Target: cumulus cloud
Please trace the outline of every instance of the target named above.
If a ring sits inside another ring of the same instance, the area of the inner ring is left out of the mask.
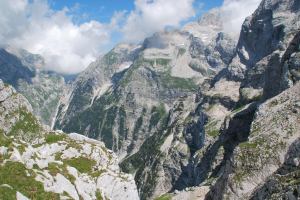
[[[110,36],[116,34],[120,36],[119,40],[127,42],[140,42],[146,37],[151,35],[155,32],[160,31],[168,27],[180,27],[182,22],[189,19],[194,16],[196,11],[194,7],[195,0],[159,0],[134,0],[135,8],[131,11],[125,11],[117,12],[111,19],[110,23],[103,23],[96,21],[89,21],[79,24],[74,22],[78,16],[72,16],[72,8],[66,8],[59,11],[55,11],[50,8],[47,0],[16,0],[12,1],[4,0],[0,0],[0,47],[10,46],[14,48],[22,48],[36,54],[40,54],[45,58],[46,64],[46,69],[68,74],[77,73],[85,69],[98,56],[106,51],[116,42],[116,38]],[[257,8],[260,0],[224,0],[223,4],[220,8],[224,24],[224,28],[226,32],[239,33],[242,22],[248,16]]]
[[[4,47],[8,45],[17,48],[23,48],[33,53],[40,54],[45,58],[47,69],[63,73],[76,73],[81,71],[103,51],[110,40],[110,35],[116,26],[116,21],[120,15],[113,16],[111,24],[103,24],[96,21],[91,21],[78,25],[74,24],[70,15],[68,15],[68,9],[66,8],[60,11],[54,11],[49,8],[47,1],[43,0],[36,0],[32,2],[25,0],[16,0],[12,1],[0,1],[0,11],[1,15],[0,22],[0,45]]]
[[[261,0],[224,0],[223,4],[220,9],[225,32],[227,32],[235,34],[239,34],[241,29],[241,26],[246,17],[250,16],[258,7]]]
[[[148,36],[155,32],[160,31],[169,26],[178,27],[182,21],[186,20],[195,15],[195,11],[193,7],[194,0],[176,0],[176,2],[173,0],[135,0],[135,9],[129,13],[122,29],[121,30],[125,41],[134,42],[142,40],[147,36]]]

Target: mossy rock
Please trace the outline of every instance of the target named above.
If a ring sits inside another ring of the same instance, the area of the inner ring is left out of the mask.
[[[62,140],[66,139],[66,135],[60,134],[47,134],[45,137],[45,139],[46,143],[51,144],[56,143],[60,141],[64,141]]]
[[[59,199],[59,195],[51,192],[46,192],[42,183],[35,180],[35,175],[34,171],[26,169],[25,166],[21,163],[17,162],[13,162],[8,161],[4,165],[0,166],[0,185],[6,184],[12,186],[14,191],[18,191],[27,197],[31,199],[45,199],[54,200]],[[6,195],[4,199],[15,199],[15,194],[13,198],[10,198],[13,193],[12,191],[8,191],[7,189],[4,190],[8,193],[3,194],[0,192],[1,195]],[[30,175],[29,177],[26,172],[26,170]],[[0,191],[5,189],[2,188]]]
[[[75,168],[81,173],[85,173],[89,174],[93,172],[93,168],[96,164],[96,161],[93,160],[85,157],[80,157],[76,158],[72,158],[67,160],[63,160],[64,163],[70,166]]]
[[[36,138],[36,136],[40,135],[42,131],[42,128],[39,122],[36,117],[25,108],[21,108],[18,110],[19,118],[19,119],[14,125],[11,129],[11,131],[7,134],[10,135],[19,136],[23,138],[21,139],[25,139]]]
[[[180,89],[186,91],[195,91],[198,87],[198,86],[192,78],[187,78],[175,77],[171,76],[171,72],[169,70],[168,72],[160,73],[160,79],[162,83],[162,84],[165,88],[172,89]]]

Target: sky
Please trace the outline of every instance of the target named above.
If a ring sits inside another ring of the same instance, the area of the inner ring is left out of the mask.
[[[180,28],[185,24],[191,21],[197,20],[202,14],[213,8],[220,9],[224,19],[224,31],[238,34],[243,21],[248,16],[257,8],[260,0],[0,0],[0,47],[6,48],[9,47],[25,49],[32,53],[39,54],[45,58],[45,69],[54,71],[65,74],[73,74],[81,72],[93,61],[100,55],[108,51],[119,42],[137,43],[142,42],[144,38],[150,36],[157,31],[161,31],[169,27]]]

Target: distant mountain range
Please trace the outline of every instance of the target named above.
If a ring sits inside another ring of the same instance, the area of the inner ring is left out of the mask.
[[[77,180],[90,183],[72,182],[76,190],[73,194],[70,190],[49,190],[49,182],[40,177],[35,179],[44,184],[45,190],[60,194],[59,198],[65,196],[74,199],[155,199],[159,200],[182,199],[285,199],[293,200],[300,198],[300,84],[300,2],[296,0],[263,0],[255,12],[244,21],[238,38],[225,31],[219,10],[215,9],[203,15],[198,21],[187,24],[181,30],[163,31],[146,38],[141,45],[119,44],[106,54],[101,56],[84,71],[76,76],[63,76],[56,73],[43,70],[44,61],[41,56],[32,54],[24,50],[17,50],[12,48],[0,50],[0,79],[17,89],[13,93],[21,96],[19,102],[27,102],[28,112],[32,111],[43,124],[50,126],[39,129],[40,138],[62,137],[62,142],[55,139],[56,151],[55,156],[68,154],[70,150],[74,156],[65,162],[62,157],[52,160],[46,157],[48,167],[50,162],[61,162],[65,165],[74,166],[80,172],[83,163],[92,158],[84,154],[89,145],[95,145],[106,152],[93,159],[94,167],[88,174],[97,173],[97,181],[90,177],[84,181],[82,173]],[[41,155],[44,148],[51,148],[42,142],[36,144],[29,140],[26,147],[22,147],[24,139],[17,134],[12,148],[17,149],[20,145],[24,154],[15,156],[17,151],[13,150],[10,158],[2,156],[0,147],[0,161],[18,162],[25,158],[24,152],[31,151]],[[13,134],[10,126],[5,125],[8,121],[2,113],[0,121],[6,130],[1,131],[4,138]],[[119,156],[107,164],[107,168],[101,169],[98,161],[114,155]],[[74,149],[80,149],[78,155],[72,150],[60,147],[60,143],[72,144]],[[58,131],[49,136],[50,127],[70,134],[70,137]],[[4,164],[0,169],[0,191],[2,190],[1,173],[8,164]],[[102,171],[109,171],[105,181],[101,182]],[[1,98],[6,95],[0,90],[0,108],[5,106]],[[32,168],[35,173],[39,171],[45,175],[45,170]],[[110,188],[112,183],[116,184],[119,191]],[[102,141],[111,152],[95,140]],[[17,125],[19,118],[9,122]],[[87,195],[88,191],[87,187],[95,188]],[[119,173],[120,177],[111,179]],[[104,190],[101,184],[107,184]],[[0,146],[5,140],[0,139]],[[118,163],[123,173],[119,172]],[[136,187],[131,177],[134,176]],[[25,128],[23,134],[27,137]],[[70,174],[73,169],[68,168]]]

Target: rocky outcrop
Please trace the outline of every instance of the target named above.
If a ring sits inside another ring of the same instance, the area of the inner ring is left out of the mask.
[[[22,64],[22,63],[15,55],[11,54],[5,50],[4,49],[0,49],[0,75],[2,80],[6,83],[12,85],[16,87],[19,79],[22,79],[27,82],[30,82],[32,77],[34,77],[35,74],[27,67]]]
[[[78,134],[73,133],[68,135],[58,131],[49,131],[44,128],[31,112],[31,107],[27,100],[21,95],[17,93],[11,86],[5,85],[0,80],[0,178],[0,198],[3,199],[70,199],[83,199],[87,200],[96,199],[109,199],[113,200],[124,199],[139,199],[137,189],[132,175],[125,174],[121,172],[118,166],[118,159],[114,153],[106,148],[102,142],[90,139]]]
[[[55,127],[68,132],[79,132],[85,135],[102,141],[111,149],[118,153],[122,159],[120,165],[123,171],[134,174],[140,195],[142,199],[163,198],[183,198],[232,199],[271,198],[294,195],[297,199],[297,177],[297,169],[289,164],[292,160],[296,160],[297,134],[293,136],[286,133],[279,133],[280,128],[288,129],[293,127],[298,130],[296,123],[297,114],[290,114],[288,108],[298,112],[293,106],[299,96],[297,92],[299,76],[299,3],[295,0],[264,0],[254,14],[246,19],[242,27],[241,33],[236,48],[235,39],[223,32],[219,11],[214,9],[197,22],[188,24],[180,31],[160,32],[146,39],[142,45],[136,47],[125,45],[118,46],[106,55],[100,58],[78,77],[70,91],[61,102]],[[275,110],[271,105],[277,98],[285,98],[287,103],[280,101]],[[287,177],[283,185],[278,175]],[[293,118],[284,120],[284,112]],[[296,182],[292,187],[290,182]]]
[[[198,61],[192,61],[190,65],[194,70],[207,74],[204,69],[213,69],[212,62],[202,62],[201,59],[211,61],[202,54],[210,52],[227,67],[221,68],[217,75],[201,83],[198,94],[195,99],[188,101],[191,106],[186,107],[184,102],[180,104],[187,109],[180,114],[176,123],[169,127],[171,130],[165,131],[166,135],[158,138],[151,138],[151,146],[160,146],[164,144],[164,149],[167,153],[160,151],[146,151],[141,148],[139,152],[124,160],[121,165],[126,170],[137,169],[136,180],[140,188],[147,187],[147,192],[152,190],[153,196],[158,196],[169,190],[168,194],[161,196],[171,198],[192,197],[198,194],[204,199],[245,199],[266,197],[270,199],[288,197],[292,199],[298,197],[297,169],[287,165],[290,156],[289,149],[298,149],[294,145],[299,137],[296,132],[295,136],[277,132],[282,129],[292,129],[298,131],[300,127],[295,127],[297,112],[293,107],[294,103],[298,101],[297,84],[297,79],[299,44],[299,29],[297,21],[299,20],[299,4],[295,1],[277,1],[263,1],[255,13],[245,21],[237,47],[236,55],[234,51],[224,52],[217,45],[213,50],[205,49],[205,44],[201,39],[196,38],[190,49],[191,56]],[[284,100],[279,102],[277,113],[270,109],[266,109],[264,116],[270,116],[270,122],[257,116],[268,102],[277,95],[284,96],[289,105],[285,107]],[[150,168],[135,165],[139,157],[145,157]],[[285,112],[294,119],[285,123],[280,123],[281,129],[276,123],[282,122]],[[261,130],[254,136],[252,132],[256,123],[260,123]],[[277,177],[278,174],[287,178],[288,183],[282,185]],[[251,158],[260,158],[264,163],[262,168],[257,160],[250,162]],[[196,112],[198,118],[186,123]],[[245,181],[239,173],[249,174]],[[142,198],[150,198],[149,193],[143,193]],[[178,105],[174,104],[170,112],[174,112]],[[294,114],[289,113],[289,109],[295,110]],[[252,137],[257,143],[251,144]],[[267,159],[268,151],[273,152]],[[223,55],[229,55],[229,60]],[[283,173],[282,169],[289,169]],[[245,148],[244,154],[240,151]],[[176,129],[176,134],[171,132]],[[223,46],[229,45],[223,42]],[[268,169],[271,173],[265,173]]]
[[[297,63],[296,58],[299,51],[299,4],[295,1],[263,1],[257,10],[251,17],[247,18],[243,26],[237,48],[237,55],[226,68],[221,71],[212,81],[208,94],[222,82],[234,82],[240,93],[231,91],[238,99],[234,109],[222,116],[224,123],[220,130],[216,126],[218,135],[217,139],[211,141],[195,154],[196,162],[186,173],[182,182],[188,179],[190,183],[181,188],[191,188],[185,195],[191,194],[195,191],[205,191],[205,187],[212,186],[205,199],[271,199],[286,198],[295,199],[299,198],[298,194],[297,171],[294,165],[287,164],[297,151],[296,143],[299,138],[297,123],[298,119],[297,102],[299,98],[298,94],[299,86],[296,73]],[[209,122],[204,131],[211,130]],[[174,198],[182,193],[174,191]],[[286,177],[287,181],[283,178],[279,180],[279,176]],[[292,114],[289,109],[294,110]],[[260,115],[262,111],[264,118]],[[258,105],[258,112],[255,111]],[[196,190],[193,186],[198,186]]]
[[[290,58],[296,56],[299,51],[299,6],[293,0],[283,1],[275,0],[273,1],[263,1],[253,15],[247,18],[243,24],[237,48],[237,55],[227,69],[225,75],[228,79],[240,81],[242,85],[240,91],[242,103],[248,103],[262,98],[267,99],[276,95],[293,85],[297,76],[297,65],[295,66]],[[275,82],[272,80],[279,80]]]
[[[103,141],[107,147],[117,152],[123,161],[121,165],[125,171],[135,173],[135,177],[142,199],[158,196],[172,189],[177,179],[189,162],[190,157],[200,148],[204,145],[204,132],[199,131],[205,126],[206,116],[200,111],[195,111],[190,107],[198,107],[195,103],[196,98],[195,94],[200,84],[207,85],[205,80],[213,77],[228,64],[235,55],[236,41],[227,34],[222,33],[218,23],[213,19],[218,18],[216,13],[212,12],[201,19],[200,22],[192,25],[195,29],[190,33],[185,27],[182,31],[159,32],[146,39],[140,47],[121,44],[89,66],[87,70],[78,76],[71,89],[61,101],[54,129],[61,129],[66,132],[78,132],[89,137]],[[210,116],[219,115],[218,108],[227,113],[229,108],[233,107],[237,97],[233,94],[218,96],[223,88],[218,84],[213,92],[205,95],[204,106],[208,109],[210,101],[217,102],[215,107],[210,110]],[[225,81],[228,87],[236,87],[235,83]],[[212,30],[203,28],[211,23]],[[201,34],[207,34],[208,38],[200,37]],[[226,96],[232,96],[233,100]],[[137,164],[141,162],[145,164]]]
[[[17,93],[15,89],[8,85],[3,83],[3,82],[0,78],[0,101],[1,107],[0,114],[1,112],[0,120],[0,124],[1,130],[7,133],[13,131],[13,128],[17,121],[21,120],[23,116],[21,111],[27,111],[31,112],[32,108],[26,98],[21,95]]]
[[[298,193],[293,193],[299,186],[297,175],[298,160],[299,150],[297,146],[299,139],[299,117],[300,83],[290,89],[260,105],[251,126],[251,130],[248,138],[246,142],[240,143],[234,151],[232,159],[232,171],[228,176],[228,182],[225,191],[225,198],[236,199],[261,199],[259,198],[267,199],[282,198],[290,196],[294,198],[299,198]],[[278,190],[272,189],[273,185],[277,183],[272,181],[282,172],[281,182],[277,180],[279,185]],[[266,187],[271,189],[266,191]],[[284,181],[285,178],[289,180]]]
[[[204,41],[198,35],[207,29],[197,29],[192,34],[186,30],[180,31],[160,32],[146,39],[141,46],[119,45],[106,55],[101,57],[76,79],[71,90],[61,102],[55,126],[56,129],[61,129],[67,132],[80,132],[90,137],[104,141],[107,146],[120,154],[122,158],[136,152],[146,139],[159,131],[159,125],[167,115],[169,110],[180,97],[193,94],[198,89],[198,84],[217,73],[231,60],[235,53],[235,40],[224,33],[219,33],[217,27],[208,34],[211,38]],[[217,14],[213,12],[202,19],[201,23],[192,26],[203,26],[205,19],[215,18]],[[217,26],[215,20],[211,20],[212,26]]]
[[[65,85],[65,82],[63,77],[53,72],[47,72],[42,69],[45,64],[43,58],[39,55],[32,54],[24,50],[20,50],[11,48],[6,49],[8,50],[0,49],[0,78],[6,83],[11,85],[15,87],[18,92],[22,94],[27,98],[33,109],[34,114],[45,124],[51,126],[52,123],[56,114],[57,109],[59,100],[63,93]]]

